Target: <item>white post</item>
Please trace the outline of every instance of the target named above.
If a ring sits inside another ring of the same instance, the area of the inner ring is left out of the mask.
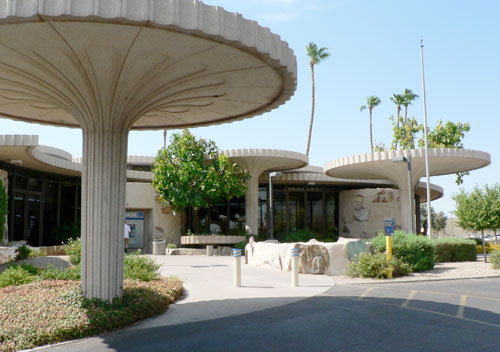
[[[291,279],[292,287],[298,287],[299,283],[298,266],[299,268],[299,248],[291,248],[290,251],[292,263],[292,277]]]
[[[425,157],[426,179],[427,185],[426,189],[427,199],[427,212],[428,216],[427,225],[427,236],[432,238],[432,228],[431,223],[432,225],[431,203],[430,181],[429,172],[428,148],[427,127],[426,99],[425,88],[424,66],[423,49],[423,40],[421,40],[421,57],[422,77],[423,97],[424,119],[424,125]]]
[[[241,262],[242,250],[240,249],[235,249],[237,248],[233,249],[234,267],[234,273],[233,277],[234,287],[241,287]]]

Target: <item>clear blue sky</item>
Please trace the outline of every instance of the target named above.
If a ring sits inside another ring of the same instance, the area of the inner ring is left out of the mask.
[[[500,1],[430,0],[409,1],[391,0],[206,0],[206,4],[222,6],[229,11],[242,13],[244,17],[256,20],[286,40],[296,53],[299,71],[298,87],[294,97],[282,107],[264,115],[231,124],[194,129],[196,135],[214,140],[221,149],[246,148],[274,148],[305,152],[311,105],[311,82],[309,64],[304,48],[311,40],[321,47],[327,47],[333,56],[316,67],[316,113],[310,155],[310,165],[322,166],[328,161],[349,155],[370,152],[368,113],[358,111],[369,95],[378,95],[383,103],[374,110],[374,140],[390,145],[392,135],[389,117],[397,112],[389,97],[409,88],[422,97],[419,41],[424,38],[428,123],[433,128],[439,119],[471,123],[471,130],[464,141],[465,147],[490,152],[493,163],[488,167],[471,173],[462,185],[467,191],[476,185],[497,183],[500,168],[496,156],[500,146],[500,119],[498,105],[500,98]],[[57,147],[68,151],[76,157],[82,154],[81,131],[0,120],[1,134],[39,134],[41,144]],[[162,131],[131,132],[129,140],[129,155],[154,155],[163,143]],[[432,203],[436,210],[453,211],[454,203],[449,196],[459,191],[454,176],[432,177],[430,181],[445,188],[445,198]],[[409,113],[423,123],[422,99],[418,99],[409,109]]]

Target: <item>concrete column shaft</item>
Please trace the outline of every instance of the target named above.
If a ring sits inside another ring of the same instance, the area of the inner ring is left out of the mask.
[[[103,300],[111,301],[114,297],[121,297],[123,289],[123,266],[124,244],[123,236],[124,230],[126,175],[126,164],[128,132],[96,129],[92,131],[84,130],[83,135],[82,201],[81,208],[82,266],[82,287],[83,295],[88,298],[99,298]]]
[[[410,214],[409,203],[409,199],[412,195],[409,193],[407,185],[399,185],[400,204],[401,214],[401,226],[403,231],[414,232],[415,230],[411,228]],[[415,217],[415,215],[413,212],[412,216]]]
[[[246,194],[245,202],[246,222],[246,230],[250,233],[256,235],[258,234],[258,195],[259,189],[258,180],[258,176],[252,175],[248,182],[248,186]]]

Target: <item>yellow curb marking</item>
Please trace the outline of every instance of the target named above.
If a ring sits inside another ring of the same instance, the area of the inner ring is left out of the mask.
[[[368,289],[357,298],[359,300],[361,300],[369,294],[374,288],[372,287]]]
[[[462,295],[461,297],[460,304],[458,308],[458,311],[456,317],[462,319],[464,318],[464,311],[467,299],[467,297],[466,295]]]
[[[408,296],[406,300],[402,305],[402,307],[408,307],[409,304],[416,294],[418,292],[414,290],[412,290]]]

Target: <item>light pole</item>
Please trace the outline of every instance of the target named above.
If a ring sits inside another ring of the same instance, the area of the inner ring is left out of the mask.
[[[273,207],[272,188],[272,178],[274,177],[278,177],[282,176],[282,172],[270,172],[269,175],[269,239],[273,239]]]
[[[409,195],[408,196],[409,200],[408,201],[410,218],[409,219],[409,224],[410,232],[415,233],[414,224],[413,199],[413,195],[414,195],[412,182],[411,161],[411,156],[406,157],[404,156],[395,156],[392,158],[392,162],[397,163],[407,163],[407,169],[408,187],[408,191]]]

